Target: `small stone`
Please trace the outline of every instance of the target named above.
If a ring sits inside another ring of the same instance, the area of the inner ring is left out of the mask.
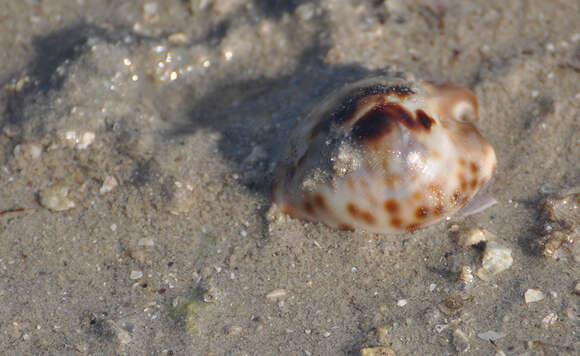
[[[407,306],[408,300],[404,299],[401,299],[397,301],[397,306],[402,307],[404,307],[406,304]]]
[[[577,281],[574,288],[574,294],[578,296],[580,296],[580,281]]]
[[[38,195],[39,199],[39,203],[44,207],[50,210],[55,211],[65,211],[74,208],[76,205],[74,201],[68,197],[69,191],[69,187],[62,183],[58,183],[42,189]]]
[[[154,240],[150,238],[143,238],[138,241],[138,246],[151,247],[155,246],[154,245]]]
[[[130,275],[130,279],[134,280],[139,279],[143,276],[143,272],[142,271],[138,271],[134,270],[135,271],[131,271]]]
[[[453,332],[453,343],[455,347],[456,351],[462,353],[469,352],[470,348],[469,339],[468,335],[460,329],[455,329]]]
[[[558,318],[556,314],[555,313],[551,313],[542,319],[542,327],[546,329],[553,325],[554,325]]]
[[[527,304],[536,302],[540,301],[544,299],[544,294],[540,289],[536,288],[532,289],[528,289],[525,293],[524,296],[525,301]]]
[[[460,271],[458,275],[458,279],[465,284],[469,284],[472,283],[474,278],[472,268],[469,266],[462,266]]]
[[[513,261],[511,254],[511,249],[502,246],[494,241],[489,241],[486,245],[482,258],[482,267],[477,271],[477,276],[483,280],[487,281],[491,279],[491,277],[506,270],[512,265]]]
[[[495,341],[500,339],[506,336],[508,334],[490,330],[486,332],[478,334],[478,337],[483,340],[490,341]]]
[[[106,176],[99,191],[100,194],[105,194],[111,191],[117,187],[118,183],[117,179],[113,176]]]
[[[285,297],[287,293],[286,290],[282,289],[275,289],[266,295],[266,298],[270,300],[272,300],[280,298]]]
[[[173,33],[168,36],[168,41],[173,44],[176,44],[181,45],[185,44],[189,41],[188,37],[185,33],[181,32],[175,32],[177,33]]]
[[[229,336],[234,336],[239,335],[241,334],[243,330],[241,326],[233,325],[235,326],[230,326],[225,329],[225,334]]]
[[[360,351],[360,356],[396,356],[395,352],[390,348],[385,346],[379,346],[375,347],[363,348]]]
[[[26,161],[35,160],[40,159],[43,149],[42,145],[34,143],[24,143],[22,144],[16,145],[13,151],[15,158],[20,165]]]

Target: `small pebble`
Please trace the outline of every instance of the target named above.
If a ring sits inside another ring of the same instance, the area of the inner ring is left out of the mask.
[[[65,211],[74,208],[76,205],[74,201],[68,197],[69,192],[69,188],[65,184],[58,183],[42,189],[38,195],[39,199],[39,203],[44,207],[50,210],[55,211]]]
[[[284,297],[287,294],[286,290],[282,289],[275,289],[266,295],[266,298],[272,300]]]
[[[536,302],[540,301],[544,299],[544,294],[540,289],[536,288],[532,289],[528,289],[525,293],[524,296],[525,301],[527,304]]]
[[[462,266],[460,271],[458,275],[458,279],[462,282],[466,284],[468,284],[472,283],[474,278],[472,272],[473,274],[472,268],[469,266]]]
[[[557,315],[555,313],[551,313],[542,319],[542,327],[546,329],[555,324],[555,323],[558,319]]]
[[[390,348],[385,346],[379,346],[375,347],[363,348],[360,351],[360,356],[396,356],[395,352]]]
[[[478,336],[479,338],[487,341],[492,340],[490,341],[495,341],[500,339],[506,336],[508,334],[490,330],[486,332],[478,334]]]
[[[576,282],[576,284],[574,288],[574,294],[578,296],[580,296],[580,281]]]
[[[150,247],[154,246],[154,242],[153,239],[149,238],[143,238],[138,241],[138,246],[141,246]]]
[[[141,278],[143,276],[143,272],[142,271],[138,271],[134,270],[135,271],[131,271],[130,275],[130,279],[135,280]]]
[[[477,276],[483,280],[487,281],[493,276],[506,270],[512,265],[513,261],[511,254],[511,249],[502,246],[494,241],[489,241],[486,245],[482,258],[482,267],[477,271]]]
[[[118,186],[118,182],[116,178],[112,176],[106,176],[101,187],[99,191],[100,194],[104,194],[109,192],[116,188]]]
[[[408,300],[404,299],[401,299],[397,301],[397,306],[402,307],[404,307],[406,304],[407,306]]]

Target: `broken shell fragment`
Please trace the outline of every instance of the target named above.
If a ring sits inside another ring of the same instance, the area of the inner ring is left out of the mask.
[[[273,191],[273,199],[282,212],[296,218],[322,222],[330,226],[346,230],[361,229],[377,233],[399,233],[413,231],[437,222],[454,214],[475,196],[493,176],[497,159],[492,147],[479,132],[473,123],[478,119],[477,102],[474,93],[463,87],[395,78],[378,77],[346,86],[315,107],[307,117],[298,123],[278,166]],[[476,212],[491,201],[481,196],[482,203],[471,204],[470,211]]]

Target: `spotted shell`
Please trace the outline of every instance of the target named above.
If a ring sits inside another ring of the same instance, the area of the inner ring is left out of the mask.
[[[273,200],[282,212],[296,218],[322,222],[332,227],[349,230],[360,229],[377,233],[395,233],[408,232],[434,223],[455,213],[471,199],[492,177],[496,164],[496,157],[492,147],[479,132],[473,123],[478,119],[477,98],[468,88],[447,84],[439,85],[400,78],[379,77],[354,83],[338,91],[318,105],[298,123],[279,162],[273,186]]]

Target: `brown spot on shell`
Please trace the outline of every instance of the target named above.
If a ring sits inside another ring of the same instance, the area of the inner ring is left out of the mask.
[[[346,208],[347,208],[348,213],[353,217],[357,217],[359,212],[358,207],[352,203],[348,203]]]
[[[320,121],[313,127],[310,133],[310,139],[312,139],[320,134],[329,130],[332,125],[345,125],[354,118],[362,102],[374,96],[385,96],[392,95],[402,99],[415,93],[415,91],[407,85],[398,85],[388,86],[384,84],[375,84],[355,89],[345,94],[342,98],[338,100],[335,106],[337,109],[326,114],[327,118]]]
[[[419,219],[423,219],[427,217],[429,213],[429,209],[426,207],[420,207],[416,209],[415,216]]]
[[[477,173],[479,170],[479,165],[477,163],[473,162],[471,162],[470,165],[470,169],[473,174],[477,174]]]
[[[316,206],[322,209],[326,209],[326,202],[324,198],[321,194],[316,194],[314,197],[314,202]]]
[[[437,217],[442,215],[444,212],[444,208],[442,204],[438,204],[433,210],[433,215],[437,216]]]
[[[429,130],[434,123],[435,125],[435,121],[422,110],[418,109],[417,111],[416,109],[416,114],[418,122],[425,128]]]
[[[397,201],[393,199],[387,199],[384,204],[384,208],[388,213],[392,214],[396,214],[399,210],[399,205]]]
[[[422,199],[423,195],[420,191],[415,191],[412,195],[412,199],[418,201]]]
[[[354,229],[351,225],[344,223],[342,223],[338,225],[338,227],[339,229],[345,231],[354,231]]]
[[[421,224],[419,223],[411,223],[405,227],[405,229],[407,232],[411,232],[416,230],[421,227]]]
[[[360,219],[371,225],[375,224],[376,220],[375,218],[370,212],[362,210],[354,204],[352,203],[348,203],[347,206],[347,210],[350,215],[354,218],[356,219]]]
[[[371,225],[375,224],[376,220],[374,216],[369,212],[367,211],[363,211],[361,214],[362,219],[370,225]]]
[[[460,166],[464,166],[466,164],[465,160],[461,157],[458,158],[458,163]]]
[[[399,228],[402,226],[402,221],[401,219],[397,217],[394,217],[390,219],[390,223],[392,227]]]
[[[310,215],[312,215],[314,212],[314,208],[311,202],[309,201],[305,201],[304,204],[304,208],[306,212]]]
[[[378,105],[374,107],[362,116],[352,127],[352,135],[356,140],[367,143],[372,143],[377,141],[392,131],[394,125],[399,122],[409,127],[413,127],[415,123],[409,112],[400,105],[396,103],[387,103],[382,105]]]
[[[459,173],[458,176],[458,180],[460,185],[460,189],[461,191],[465,191],[467,188],[467,184],[465,176],[461,173]]]
[[[472,180],[470,184],[472,190],[474,190],[477,186],[478,182],[477,178],[476,178],[472,179]]]

